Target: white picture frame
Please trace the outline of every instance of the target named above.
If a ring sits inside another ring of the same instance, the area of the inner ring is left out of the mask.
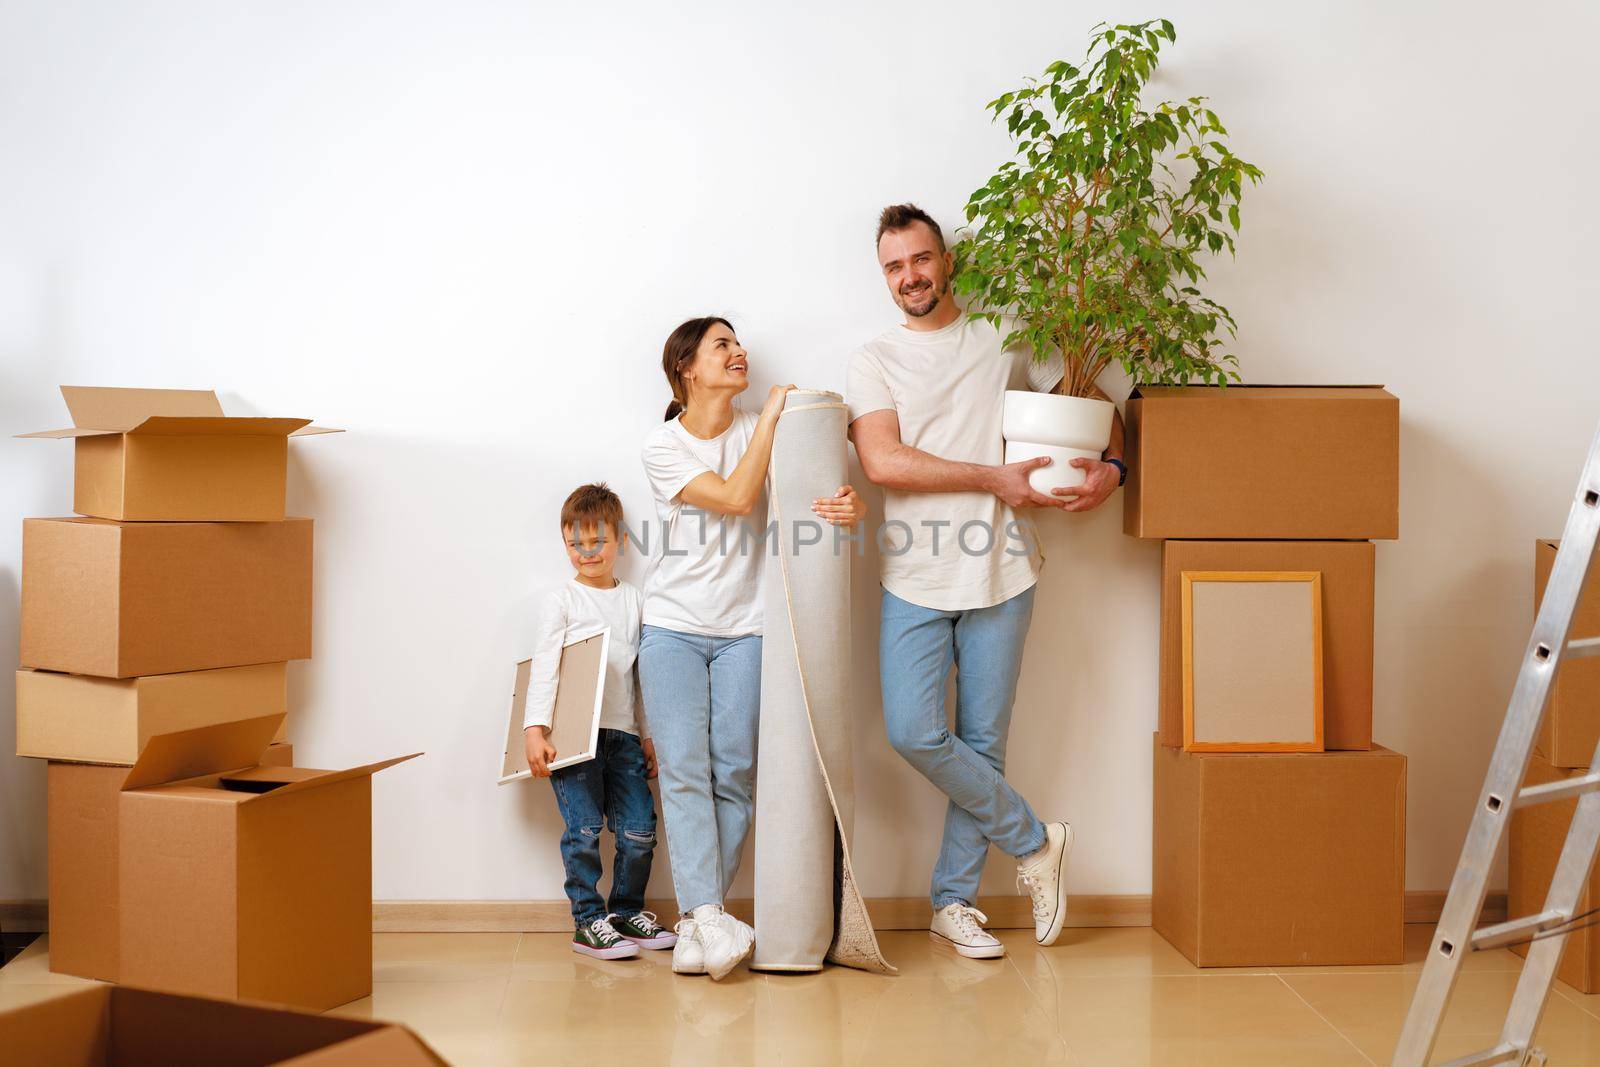
[[[562,649],[550,736],[559,756],[549,767],[553,770],[596,758],[611,629],[604,628],[566,643]],[[497,783],[502,785],[533,776],[527,761],[523,724],[525,717],[532,660],[526,659],[516,664],[505,745]]]

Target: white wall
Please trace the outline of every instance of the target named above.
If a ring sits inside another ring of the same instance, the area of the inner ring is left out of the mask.
[[[1247,202],[1239,261],[1216,265],[1211,288],[1242,324],[1237,351],[1251,381],[1387,383],[1403,400],[1403,540],[1378,547],[1377,739],[1410,755],[1410,887],[1445,887],[1531,617],[1531,540],[1558,532],[1580,458],[1600,414],[1600,365],[1588,315],[1600,294],[1591,57],[1593,5],[1194,3],[1153,11],[1127,4],[701,5],[695,17],[659,5],[393,4],[11,3],[0,9],[0,424],[6,435],[60,424],[59,383],[219,388],[229,412],[311,416],[351,432],[294,445],[292,508],[317,517],[316,660],[294,666],[292,735],[304,764],[331,767],[421,749],[429,754],[376,780],[376,894],[381,898],[560,898],[557,818],[546,788],[493,784],[508,678],[537,590],[565,577],[553,516],[569,488],[608,478],[636,518],[650,505],[636,452],[668,396],[657,363],[666,331],[689,314],[728,313],[754,354],[754,380],[839,388],[848,350],[895,319],[871,256],[875,210],[913,198],[950,223],[1006,147],[980,105],[1056,57],[1076,57],[1093,21],[1167,14],[1181,32],[1158,87],[1170,96],[1210,93],[1240,152],[1269,175]],[[1149,891],[1149,737],[1155,722],[1158,546],[1122,536],[1118,500],[1098,514],[1048,520],[1046,567],[1018,702],[1011,774],[1044,815],[1070,817],[1080,833],[1071,886],[1084,894]],[[936,848],[943,803],[887,749],[877,712],[873,580],[857,574],[859,873],[869,895],[920,895]],[[14,666],[20,518],[70,509],[70,446],[34,441],[0,445],[0,667]],[[42,765],[0,756],[0,900],[44,896]],[[993,863],[985,891],[1010,891],[1009,865]]]

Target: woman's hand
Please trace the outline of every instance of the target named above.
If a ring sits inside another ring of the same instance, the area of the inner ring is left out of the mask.
[[[641,742],[646,764],[647,779],[654,779],[658,777],[659,769],[653,738],[644,738]]]
[[[785,397],[787,392],[796,388],[793,384],[775,386],[771,388],[760,416],[761,420],[774,421],[782,411],[785,401]]]
[[[547,778],[551,776],[549,764],[557,759],[557,750],[548,741],[548,727],[533,726],[525,729],[525,742],[527,759],[530,769],[535,777]]]
[[[867,509],[865,503],[850,485],[844,485],[839,488],[833,497],[817,499],[813,501],[812,510],[831,524],[853,527],[866,517]]]

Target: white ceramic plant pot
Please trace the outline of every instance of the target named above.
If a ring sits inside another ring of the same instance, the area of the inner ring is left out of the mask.
[[[1006,463],[1020,462],[1040,456],[1048,456],[1053,462],[1033,471],[1029,476],[1031,485],[1039,492],[1048,495],[1053,489],[1082,485],[1086,472],[1069,464],[1075,458],[1099,459],[1109,443],[1115,405],[1104,400],[1016,390],[1008,390],[1004,394],[1003,430]]]

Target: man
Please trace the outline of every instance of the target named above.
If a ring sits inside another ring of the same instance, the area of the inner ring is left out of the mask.
[[[941,848],[932,879],[933,935],[969,958],[1000,958],[1005,947],[980,926],[987,918],[973,906],[990,843],[1018,859],[1018,881],[1031,895],[1038,943],[1055,942],[1065,919],[1065,868],[1073,831],[1064,821],[1045,824],[1003,776],[1006,741],[1036,583],[1043,560],[1028,509],[1050,507],[1079,512],[1099,507],[1123,481],[1121,417],[1102,460],[1072,460],[1087,475],[1084,485],[1041,495],[1029,485],[1027,474],[1050,459],[1003,463],[1002,406],[1005,389],[1051,390],[1063,374],[1060,356],[1040,365],[1026,351],[1003,349],[1004,331],[966,316],[949,291],[953,262],[937,223],[913,204],[888,206],[880,216],[876,249],[885,281],[905,320],[853,353],[846,378],[851,437],[867,478],[885,489],[884,523],[879,539],[882,568],[880,656],[886,734],[897,752],[950,798]],[[947,677],[956,669],[956,728],[949,730],[945,700]]]

